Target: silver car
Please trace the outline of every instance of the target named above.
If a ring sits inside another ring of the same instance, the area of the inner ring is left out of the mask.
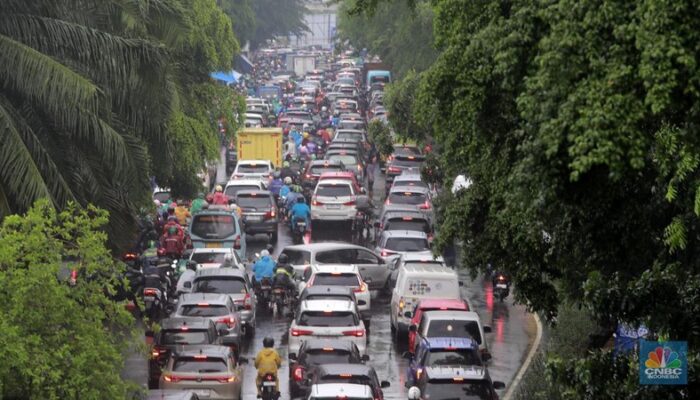
[[[240,316],[232,300],[229,296],[223,294],[205,293],[182,294],[178,302],[177,308],[174,313],[173,317],[203,318],[212,320],[217,324],[223,324],[227,326],[229,330],[221,337],[221,343],[232,348],[237,352],[241,347],[241,325]]]

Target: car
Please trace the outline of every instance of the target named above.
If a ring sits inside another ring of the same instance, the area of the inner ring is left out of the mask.
[[[242,325],[240,328],[247,336],[251,337],[256,326],[256,299],[252,284],[248,275],[244,269],[222,268],[216,268],[212,269],[206,269],[197,271],[192,280],[191,289],[192,293],[205,293],[222,294],[226,295],[233,301],[240,316],[240,321]]]
[[[432,221],[433,219],[433,209],[430,189],[416,186],[399,186],[393,185],[390,190],[385,202],[386,206],[395,205],[410,206],[422,213]]]
[[[365,193],[364,188],[360,185],[354,172],[346,171],[341,172],[325,172],[318,178],[318,182],[329,180],[345,180],[350,181],[353,185],[355,193]]]
[[[336,264],[317,264],[307,268],[298,289],[300,293],[307,287],[312,287],[316,285],[329,286],[338,286],[347,287],[352,289],[356,297],[358,310],[363,313],[369,313],[371,302],[370,292],[367,285],[363,280],[356,265]]]
[[[266,125],[265,124],[263,116],[258,114],[247,112],[245,115],[244,125],[248,128],[255,127],[263,127]]]
[[[270,160],[239,160],[237,165],[231,177],[231,180],[246,178],[249,179],[268,179],[270,175],[275,169]]]
[[[477,400],[499,400],[496,390],[500,390],[505,388],[505,383],[498,381],[492,381],[486,368],[481,366],[471,366],[466,368],[458,367],[431,367],[424,370],[416,384],[418,398],[428,399],[433,398],[447,399],[450,398],[464,398],[465,393],[469,393],[469,398]]]
[[[425,160],[425,157],[421,155],[409,155],[395,154],[389,158],[386,163],[386,179],[388,184],[391,184],[396,176],[400,175],[405,171],[420,173],[421,167]]]
[[[309,373],[313,373],[317,366],[330,363],[361,364],[369,360],[369,356],[365,355],[361,355],[359,350],[353,342],[341,339],[309,339],[302,343],[298,353],[289,355],[290,363],[289,367],[290,375],[289,379],[291,396],[296,397],[306,393],[309,389],[308,379],[310,378]]]
[[[157,388],[162,369],[165,365],[171,352],[184,345],[217,344],[224,344],[215,323],[211,319],[191,318],[176,318],[163,319],[160,324],[160,330],[154,333],[152,345],[149,360],[149,365],[148,383],[150,388]]]
[[[318,183],[314,191],[311,201],[311,217],[312,223],[335,221],[339,221],[350,222],[354,220],[357,213],[355,200],[358,193],[355,192],[354,185],[345,180],[327,180]]]
[[[354,303],[346,300],[307,300],[300,303],[298,315],[293,319],[289,329],[288,354],[298,354],[302,342],[307,339],[318,338],[343,338],[356,344],[361,354],[366,354],[367,339],[365,326]]]
[[[228,295],[211,293],[191,293],[181,295],[174,313],[173,317],[185,317],[207,319],[214,321],[217,324],[223,324],[228,328],[226,332],[219,330],[222,337],[222,343],[231,348],[237,353],[241,347],[241,341],[240,337],[241,327],[240,315],[237,312],[233,301]]]
[[[236,252],[231,248],[197,248],[192,250],[189,259],[190,260],[197,263],[197,269],[218,268],[224,264],[227,255],[230,255],[233,266],[239,269],[244,269],[245,266]]]
[[[192,220],[188,228],[188,232],[193,248],[233,248],[237,252],[240,259],[245,259],[246,255],[246,238],[237,214],[227,206],[209,206],[208,209],[200,211],[192,216]]]
[[[166,364],[160,379],[160,389],[173,390],[192,390],[200,396],[210,399],[232,399],[237,400],[241,399],[242,371],[240,363],[248,362],[244,359],[237,360],[235,354],[226,346],[202,345],[200,346],[189,346],[177,349],[171,356]]]
[[[332,161],[341,162],[346,167],[348,171],[353,171],[360,182],[364,182],[365,172],[364,160],[361,155],[361,154],[353,150],[340,149],[340,150],[335,149],[333,150],[327,150],[324,159]]]
[[[313,160],[308,164],[304,173],[302,176],[302,187],[314,189],[321,175],[325,173],[329,173],[345,171],[345,166],[341,161],[335,160]]]
[[[224,194],[230,198],[235,200],[237,192],[241,190],[266,190],[266,184],[263,180],[259,179],[235,179],[227,182],[224,189]]]
[[[348,115],[346,114],[340,120],[338,124],[338,129],[349,130],[365,130],[366,126],[365,122],[362,119],[348,118]]]
[[[341,399],[364,400],[373,400],[372,388],[367,385],[344,383],[327,383],[323,384],[312,385],[309,394],[308,400],[320,400]]]
[[[256,234],[263,233],[268,235],[272,243],[277,242],[278,232],[278,211],[276,202],[272,193],[268,191],[254,190],[242,190],[237,192],[236,197],[236,205],[241,209],[244,228],[246,234]]]
[[[363,279],[368,285],[370,290],[377,290],[385,287],[389,273],[387,261],[370,250],[364,247],[342,242],[327,242],[325,243],[313,243],[306,245],[297,245],[285,247],[282,252],[288,256],[290,264],[294,267],[296,277],[302,277],[307,266],[314,264],[350,264],[357,265]]]
[[[399,340],[405,338],[411,321],[411,311],[420,300],[430,298],[436,298],[457,299],[461,298],[459,277],[456,271],[446,267],[429,265],[407,265],[399,271],[396,284],[392,291],[390,306],[390,314],[391,328],[396,334]]]
[[[423,181],[421,176],[419,173],[411,172],[403,172],[403,173],[395,177],[391,185],[386,185],[386,193],[388,193],[392,185],[395,186],[417,186],[426,188],[430,189],[428,184]]]
[[[470,307],[466,301],[461,299],[428,299],[419,300],[411,314],[411,320],[409,326],[408,347],[408,351],[415,354],[416,342],[415,340],[416,334],[415,330],[411,330],[410,326],[418,326],[424,313],[430,311],[448,311],[452,310],[457,311],[470,311]]]
[[[407,265],[429,265],[446,267],[447,266],[443,257],[440,256],[428,255],[417,253],[407,253],[394,258],[392,263],[389,264],[390,274],[388,288],[392,289],[395,287],[399,272]]]
[[[426,234],[420,231],[416,231],[384,230],[377,240],[377,246],[375,251],[383,257],[406,254],[411,253],[415,253],[426,256],[432,256],[431,245]]]
[[[435,337],[431,338],[423,338],[419,343],[415,353],[404,353],[405,357],[410,359],[407,375],[407,383],[414,384],[419,380],[420,376],[426,368],[435,367],[459,367],[480,366],[483,364],[479,353],[478,344],[470,337],[457,338],[453,337]]]
[[[403,209],[389,209],[385,212],[381,214],[380,218],[374,223],[375,231],[374,238],[380,238],[384,231],[415,231],[424,232],[427,236],[430,243],[433,239],[433,230],[431,222],[423,213],[417,210],[409,208]]]
[[[362,143],[354,141],[341,139],[335,139],[326,147],[326,152],[331,152],[335,150],[345,150],[354,151],[360,154],[363,160],[367,160],[367,156],[366,152]]]
[[[311,287],[306,286],[299,296],[299,302],[306,300],[333,299],[336,300],[350,300],[358,306],[365,302],[364,300],[358,300],[353,289],[349,287],[339,286],[315,285]],[[366,327],[369,328],[370,320],[370,312],[365,313],[358,309],[358,312]]]
[[[390,387],[389,381],[380,381],[374,368],[365,364],[329,363],[325,363],[318,366],[314,372],[311,381],[311,386],[315,385],[331,383],[347,383],[367,385],[372,389],[373,399],[383,399],[384,395],[382,389]]]
[[[411,325],[410,329],[416,331],[416,343],[424,338],[437,337],[470,337],[478,343],[479,349],[482,359],[486,361],[491,358],[485,338],[485,333],[490,333],[492,328],[483,325],[477,313],[472,311],[429,311],[424,313],[422,318],[418,326]]]
[[[155,390],[150,390],[145,400],[198,400],[200,399],[195,392],[191,391],[177,390],[163,390],[157,389]]]
[[[346,140],[358,142],[363,143],[367,143],[367,138],[364,130],[356,129],[338,129],[334,137],[334,140]]]

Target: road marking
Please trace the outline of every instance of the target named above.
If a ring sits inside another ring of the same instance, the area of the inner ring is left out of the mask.
[[[533,314],[536,323],[537,329],[535,340],[525,360],[519,369],[515,377],[512,381],[502,400],[511,400],[521,380],[531,363],[539,348],[542,337],[542,323],[537,313]]]

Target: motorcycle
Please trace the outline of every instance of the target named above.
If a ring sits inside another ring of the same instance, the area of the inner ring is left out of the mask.
[[[261,388],[260,392],[261,394],[262,400],[275,400],[280,396],[276,389],[276,375],[268,373],[263,378],[261,384]]]
[[[502,302],[509,294],[509,283],[506,277],[502,274],[498,274],[498,276],[494,279],[493,292],[494,296],[498,298]]]
[[[272,284],[271,279],[266,277],[261,280],[258,287],[256,291],[256,296],[259,306],[265,308],[269,307],[270,303],[272,288]]]
[[[305,220],[301,218],[299,218],[293,221],[292,228],[292,233],[291,231],[292,236],[293,244],[303,244],[303,238],[306,232],[307,228],[307,224]]]

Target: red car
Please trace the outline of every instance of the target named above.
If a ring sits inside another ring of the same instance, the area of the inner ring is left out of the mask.
[[[425,299],[420,301],[415,307],[410,324],[417,326],[420,324],[424,312],[431,311],[443,311],[450,310],[469,311],[469,307],[466,301],[461,299]],[[408,351],[414,354],[416,346],[415,340],[416,332],[409,330],[408,337]]]

